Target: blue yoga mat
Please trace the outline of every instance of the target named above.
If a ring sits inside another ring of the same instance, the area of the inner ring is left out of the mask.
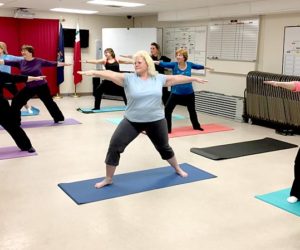
[[[292,204],[288,202],[287,203],[287,199],[290,195],[290,188],[286,188],[288,189],[284,189],[274,192],[268,193],[263,195],[259,195],[255,196],[256,198],[261,200],[272,205],[291,213],[295,215],[300,216],[300,202],[297,202]]]
[[[58,185],[66,194],[78,204],[82,204],[128,195],[171,186],[189,183],[216,177],[216,176],[190,165],[185,163],[179,165],[190,175],[184,179],[174,172],[173,168],[169,166],[158,168],[140,171],[117,175],[114,176],[114,184],[106,186],[100,189],[96,189],[94,185],[105,178],[99,178],[69,183],[60,183]]]
[[[106,118],[105,120],[113,124],[118,125],[121,121],[124,118],[122,117],[117,117],[113,118]],[[185,118],[184,116],[176,114],[172,114],[172,120],[184,120]]]
[[[77,110],[83,113],[89,114],[92,113],[99,113],[108,112],[121,111],[125,111],[126,107],[127,106],[105,106],[107,107],[103,107],[100,109],[96,110],[92,110],[92,108],[78,108]]]
[[[40,110],[32,106],[31,108],[32,112],[33,113],[29,113],[26,109],[26,111],[21,111],[21,116],[34,116],[39,114],[40,112]]]

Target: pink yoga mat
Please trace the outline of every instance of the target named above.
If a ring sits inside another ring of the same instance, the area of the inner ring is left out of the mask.
[[[202,127],[204,130],[205,131],[195,130],[190,126],[180,127],[174,128],[172,129],[172,133],[169,134],[169,138],[179,137],[195,135],[200,134],[212,133],[216,132],[229,131],[234,129],[232,128],[224,125],[216,124],[206,124],[202,125]]]
[[[12,147],[4,147],[0,148],[0,160],[15,158],[31,156],[37,155],[37,153],[36,152],[32,153],[30,153],[26,151],[21,151],[18,147],[14,146],[10,146]]]

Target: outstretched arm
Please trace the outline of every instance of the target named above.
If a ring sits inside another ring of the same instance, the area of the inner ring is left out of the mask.
[[[97,64],[105,64],[106,60],[107,59],[103,58],[101,59],[89,59],[81,61],[84,63]]]
[[[126,58],[133,59],[133,55],[120,55],[120,57]]]
[[[271,81],[264,81],[265,84],[269,84],[275,87],[281,87],[292,91],[295,90],[296,86],[297,86],[297,82],[293,81],[291,82],[287,82]]]
[[[71,66],[72,64],[71,63],[61,62],[57,62],[57,67]]]
[[[111,81],[120,86],[123,86],[124,78],[125,78],[125,74],[123,73],[116,72],[108,70],[104,70],[100,71],[96,70],[91,70],[87,71],[78,71],[77,73],[81,75],[92,76],[97,76]]]
[[[35,76],[37,77],[32,76],[18,75],[14,75],[4,72],[0,72],[0,83],[11,83],[24,82],[33,81],[42,80],[46,77],[44,76]]]
[[[34,81],[44,80],[46,77],[47,76],[28,76],[27,82]]]
[[[119,57],[118,60],[120,64],[133,64],[134,62],[135,61],[131,58],[127,57]]]
[[[210,71],[214,71],[214,68],[208,67],[209,66],[204,66],[204,69]]]
[[[189,76],[181,75],[166,75],[167,80],[165,86],[171,86],[181,84],[189,83],[190,82],[205,83],[208,81],[203,79],[202,79],[198,77]]]

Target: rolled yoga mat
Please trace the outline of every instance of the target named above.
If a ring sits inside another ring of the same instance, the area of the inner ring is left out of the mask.
[[[58,185],[69,197],[78,204],[83,204],[98,201],[114,198],[147,191],[183,184],[199,181],[217,177],[204,171],[186,163],[180,164],[180,165],[184,171],[186,171],[189,175],[188,177],[184,178],[175,173],[174,169],[170,166],[163,167],[145,170],[123,174],[115,175],[112,184],[99,189],[95,188],[94,185],[105,178],[99,178],[67,183],[60,183]]]
[[[239,157],[256,154],[269,152],[297,147],[297,145],[278,140],[271,138],[265,137],[267,138],[257,140],[241,142],[239,143],[228,144],[210,147],[202,148],[191,148],[190,151],[194,153],[205,157],[214,160],[220,160],[234,158]]]

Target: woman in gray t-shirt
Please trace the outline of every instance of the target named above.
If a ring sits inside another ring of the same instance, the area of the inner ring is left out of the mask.
[[[105,161],[106,165],[106,178],[100,182],[95,184],[96,189],[113,183],[112,179],[120,159],[120,155],[128,145],[132,141],[144,130],[157,150],[160,154],[162,159],[167,160],[168,162],[181,177],[187,177],[189,174],[182,170],[177,161],[174,153],[168,142],[168,137],[167,124],[164,115],[164,108],[161,101],[162,95],[162,88],[178,84],[182,84],[193,81],[200,83],[207,82],[200,78],[181,75],[165,75],[157,74],[153,61],[147,51],[139,51],[133,56],[134,61],[135,73],[120,73],[106,70],[102,71],[90,70],[92,71],[80,71],[79,74],[90,76],[98,76],[111,81],[120,86],[124,87],[128,102],[124,117],[112,136]]]

